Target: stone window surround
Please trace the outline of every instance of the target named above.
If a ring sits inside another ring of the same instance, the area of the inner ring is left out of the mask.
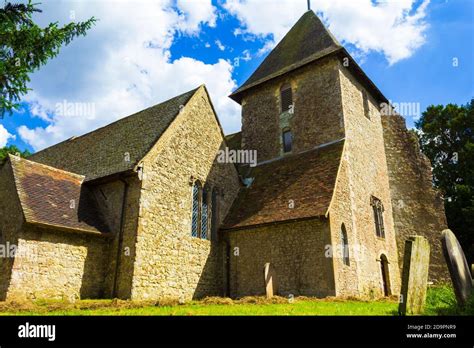
[[[362,92],[363,106],[364,112],[364,116],[369,120],[371,120],[370,111],[370,104],[368,92],[363,89]]]
[[[383,214],[384,212],[384,207],[382,201],[378,198],[372,195],[370,199],[370,204],[373,210],[374,221],[375,231],[376,236],[380,239],[385,240],[385,230]]]
[[[213,213],[218,213],[219,198],[224,196],[223,192],[216,186],[211,183],[213,182],[203,182],[203,181],[193,176],[190,176],[189,184],[191,189],[191,237],[207,241],[212,241],[212,236],[216,234],[213,232],[214,226],[213,222],[218,220],[214,220]],[[199,205],[197,222],[198,226],[197,236],[193,236],[192,225],[193,206],[194,198],[194,194],[193,190],[196,183],[200,184],[199,185],[199,190],[198,199]],[[203,191],[205,188],[207,191],[207,225],[206,238],[203,238],[201,229],[202,227],[202,203]],[[215,191],[216,203],[217,207],[213,207],[213,197]]]
[[[341,237],[342,257],[343,265],[346,266],[350,267],[350,266],[349,244],[347,230],[344,223],[342,223],[340,229],[341,234],[340,237]]]
[[[201,207],[202,185],[199,180],[195,180],[191,186],[191,200],[192,204],[191,207],[191,236],[194,238],[200,238],[201,234]],[[197,187],[197,197],[195,197],[196,192],[194,191]],[[197,205],[196,211],[195,209],[195,205]],[[195,210],[197,215],[195,217]],[[197,221],[194,223],[195,219]],[[196,225],[196,228],[193,226]]]
[[[291,107],[294,107],[294,103],[293,88],[290,82],[286,82],[281,85],[279,89],[280,103],[280,113],[284,113],[289,112]],[[290,103],[286,106],[283,105],[285,98],[285,97],[289,98]],[[289,92],[289,95],[284,95]]]
[[[291,129],[292,128],[286,127],[284,128],[283,128],[281,132],[282,150],[282,154],[285,155],[291,154],[293,149],[293,133]],[[290,149],[287,151],[285,151],[285,134],[289,134],[288,133],[290,134],[290,141],[289,145]]]

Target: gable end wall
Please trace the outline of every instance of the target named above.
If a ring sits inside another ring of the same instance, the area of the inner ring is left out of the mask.
[[[239,190],[240,183],[235,166],[230,163],[217,163],[216,158],[219,149],[223,149],[225,145],[224,138],[205,89],[201,87],[191,99],[155,146],[143,160],[143,174],[133,282],[132,299],[147,299],[170,298],[183,300],[223,294],[223,273],[222,246],[219,241],[199,239],[191,236],[192,186],[191,177],[223,190],[223,194],[219,196],[219,221],[222,222]]]
[[[8,245],[18,245],[18,234],[22,227],[24,220],[22,209],[17,195],[15,185],[13,173],[10,163],[6,162],[3,166],[0,166],[0,244],[6,253]],[[4,300],[7,296],[10,285],[12,274],[12,269],[14,261],[14,257],[0,257],[0,301]]]

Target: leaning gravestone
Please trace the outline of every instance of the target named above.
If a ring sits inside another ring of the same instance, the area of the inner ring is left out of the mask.
[[[461,306],[465,305],[473,290],[473,279],[464,253],[456,237],[452,231],[447,229],[442,232],[442,241],[443,253],[447,263],[454,289],[455,294],[458,302]]]
[[[426,238],[419,236],[410,236],[405,243],[405,251],[403,263],[402,285],[400,302],[399,307],[399,313],[402,315],[415,315],[423,313],[426,297],[428,276],[430,253],[430,245]]]
[[[265,285],[266,297],[269,298],[273,297],[276,292],[276,287],[275,276],[273,268],[271,264],[270,263],[266,263],[264,269],[264,275]]]

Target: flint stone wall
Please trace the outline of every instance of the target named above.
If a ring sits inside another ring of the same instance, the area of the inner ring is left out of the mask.
[[[405,120],[402,116],[382,116],[384,132],[385,148],[387,159],[393,210],[398,248],[400,266],[402,269],[405,241],[412,235],[421,235],[429,241],[431,249],[429,280],[435,283],[449,281],[449,273],[442,253],[441,238],[442,231],[447,228],[447,223],[444,208],[444,203],[441,197],[432,184],[431,164],[428,158],[421,153],[417,138],[407,130]]]
[[[327,220],[313,219],[294,222],[277,224],[240,230],[228,231],[229,244],[230,296],[236,298],[255,295],[265,295],[264,267],[266,263],[270,263],[278,292],[274,295],[287,296],[313,296],[322,297],[335,295],[334,278],[334,271],[331,257],[326,257],[326,246],[330,245],[330,232]]]

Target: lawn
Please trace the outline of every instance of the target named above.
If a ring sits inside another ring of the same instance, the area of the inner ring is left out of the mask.
[[[0,303],[0,315],[115,315],[164,316],[235,315],[277,315],[281,316],[294,315],[363,315],[376,316],[397,315],[398,309],[398,302],[393,299],[382,299],[370,301],[328,298],[326,299],[296,298],[291,301],[285,298],[277,297],[268,300],[261,297],[250,297],[237,300],[222,298],[212,298],[181,304],[170,302],[136,302],[117,300],[83,300],[72,303],[61,301],[7,302]],[[467,314],[456,308],[454,296],[452,289],[448,287],[429,288],[428,294],[425,315]]]

